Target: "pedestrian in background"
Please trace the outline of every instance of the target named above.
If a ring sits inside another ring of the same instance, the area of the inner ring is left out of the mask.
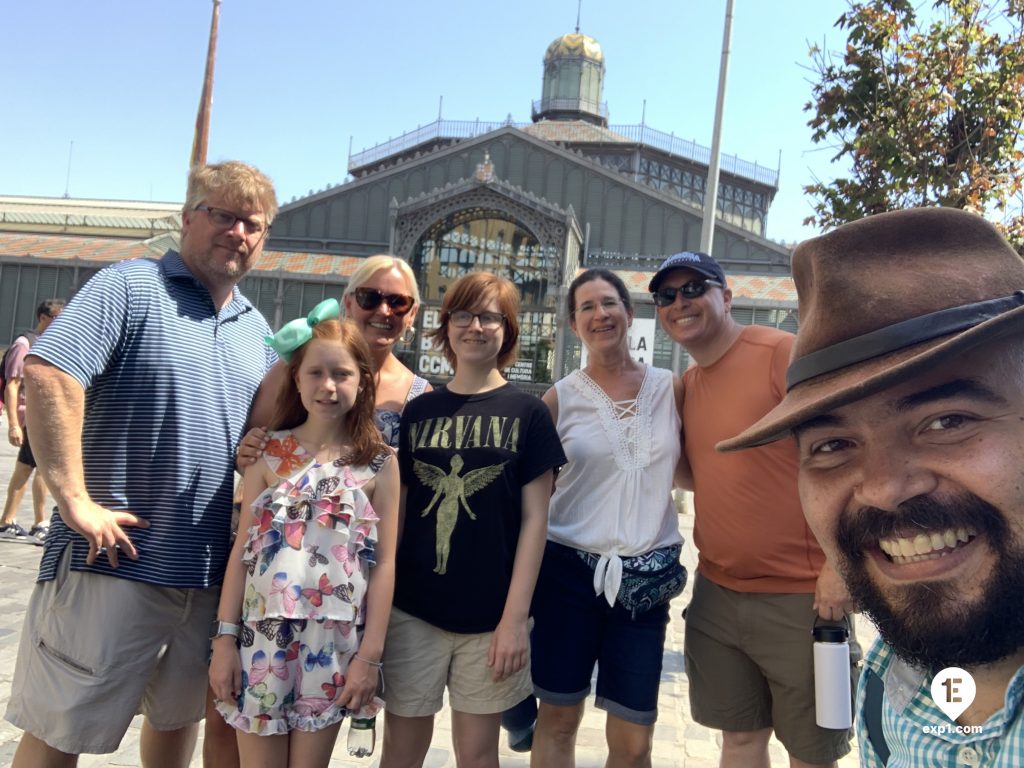
[[[37,306],[35,330],[17,337],[3,356],[3,377],[4,384],[2,395],[8,419],[8,439],[11,445],[19,449],[14,471],[11,475],[0,525],[0,537],[28,541],[42,545],[49,528],[49,520],[45,518],[46,487],[42,474],[38,472],[32,477],[36,464],[25,423],[25,400],[23,384],[24,361],[32,345],[64,308],[65,302],[59,299],[47,299]],[[17,511],[31,477],[32,483],[33,527],[27,532],[16,522]]]

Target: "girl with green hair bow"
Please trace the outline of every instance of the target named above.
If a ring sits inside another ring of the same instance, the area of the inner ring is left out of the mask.
[[[320,303],[307,317],[290,322],[266,341],[287,361],[287,373],[263,455],[245,471],[241,519],[223,583],[210,667],[210,682],[218,710],[237,735],[241,764],[327,766],[344,716],[373,717],[383,703],[376,697],[382,669],[381,659],[393,593],[399,488],[398,464],[373,423],[375,384],[369,348],[355,324],[341,318],[337,300]]]

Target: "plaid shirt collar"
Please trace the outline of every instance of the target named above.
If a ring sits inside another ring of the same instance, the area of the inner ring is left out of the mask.
[[[884,733],[891,752],[888,768],[922,768],[934,766],[985,766],[993,768],[1016,768],[1024,763],[1024,712],[1021,705],[1024,698],[1024,667],[1018,669],[1007,689],[1003,707],[991,715],[975,734],[955,731],[956,726],[933,702],[930,691],[931,675],[899,659],[888,645],[878,638],[865,658],[865,662],[885,683],[885,699],[882,716]],[[864,691],[862,686],[858,694],[858,734],[863,766],[881,766],[867,740],[863,714]]]

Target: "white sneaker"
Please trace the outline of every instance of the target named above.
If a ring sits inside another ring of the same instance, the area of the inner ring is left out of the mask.
[[[16,522],[11,523],[6,525],[0,526],[0,538],[17,539],[25,539],[29,534]]]
[[[33,526],[31,530],[27,533],[29,538],[33,539],[33,543],[42,546],[49,531],[49,525],[45,523],[41,523]]]

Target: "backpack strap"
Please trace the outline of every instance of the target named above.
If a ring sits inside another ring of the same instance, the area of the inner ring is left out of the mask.
[[[864,676],[865,694],[863,705],[863,712],[868,740],[883,766],[887,764],[890,756],[890,751],[886,742],[882,724],[882,706],[885,693],[883,679],[873,670],[866,665],[862,672]]]

